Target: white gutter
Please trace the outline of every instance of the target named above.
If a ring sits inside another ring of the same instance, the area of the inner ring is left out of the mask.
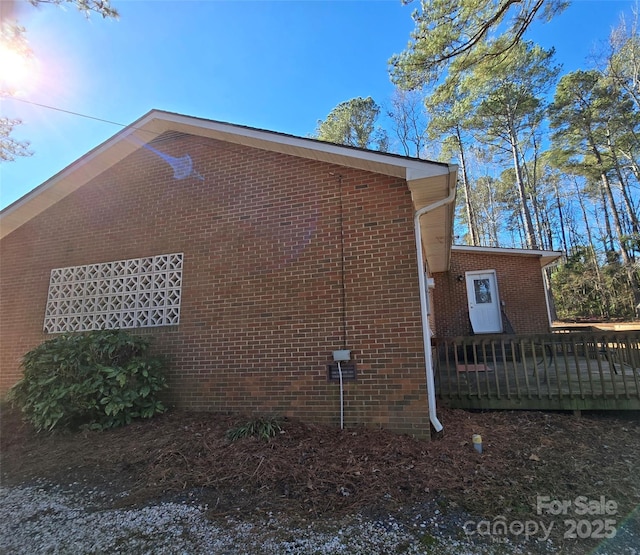
[[[443,429],[443,426],[437,417],[434,375],[432,358],[431,331],[428,318],[427,292],[426,281],[426,269],[423,256],[422,243],[422,235],[420,225],[420,219],[424,214],[453,202],[456,195],[456,184],[454,179],[453,184],[449,183],[449,195],[445,198],[430,205],[424,207],[415,212],[414,219],[414,223],[417,255],[420,298],[425,363],[427,395],[428,399],[428,406],[430,421],[436,431],[439,432]],[[448,178],[451,180],[451,173]]]

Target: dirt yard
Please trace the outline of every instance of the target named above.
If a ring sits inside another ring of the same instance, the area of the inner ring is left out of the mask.
[[[507,520],[557,521],[552,541],[564,553],[586,553],[603,541],[596,539],[568,539],[563,515],[537,514],[537,496],[548,496],[550,501],[572,501],[569,518],[594,520],[605,518],[595,508],[585,516],[574,515],[576,498],[583,495],[590,503],[614,501],[616,527],[625,522],[640,545],[640,464],[640,427],[637,413],[568,414],[533,412],[473,412],[439,409],[445,433],[429,442],[378,430],[358,428],[341,431],[338,427],[310,425],[293,420],[282,420],[282,432],[268,441],[252,438],[228,441],[226,431],[249,420],[237,415],[172,411],[160,417],[107,432],[35,433],[16,410],[3,403],[0,435],[2,485],[11,486],[42,480],[52,484],[78,483],[118,492],[130,492],[126,497],[115,497],[115,506],[138,506],[164,499],[177,500],[194,496],[208,505],[208,516],[213,519],[232,513],[248,517],[269,513],[285,514],[293,523],[302,518],[322,519],[325,515],[389,513],[405,519],[419,504],[435,501],[442,512],[459,512],[489,521],[501,515]],[[471,441],[473,433],[483,435],[483,454],[476,453]]]

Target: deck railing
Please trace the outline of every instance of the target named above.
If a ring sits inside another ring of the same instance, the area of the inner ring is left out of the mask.
[[[438,394],[443,403],[453,407],[465,408],[570,410],[595,409],[640,410],[640,331],[626,331],[622,332],[576,332],[526,336],[514,335],[494,335],[433,339],[434,364]]]

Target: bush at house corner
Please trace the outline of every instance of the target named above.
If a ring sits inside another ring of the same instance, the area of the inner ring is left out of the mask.
[[[138,418],[149,418],[166,410],[157,397],[158,393],[167,388],[164,372],[164,360],[149,354],[149,340],[121,330],[101,330],[83,333],[67,334],[46,341],[25,355],[22,361],[24,376],[9,392],[9,400],[20,406],[26,417],[38,431],[59,428],[71,428],[86,427],[99,430],[125,425]]]

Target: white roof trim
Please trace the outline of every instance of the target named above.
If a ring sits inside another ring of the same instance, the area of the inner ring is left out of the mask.
[[[378,173],[399,177],[409,181],[438,176],[447,175],[451,168],[450,164],[425,160],[330,143],[311,138],[304,138],[282,133],[211,120],[204,119],[156,110],[153,110],[131,126],[136,128],[153,127],[159,122],[165,122],[167,129],[183,126],[200,129],[199,134],[227,141],[258,147],[262,144],[265,149],[286,152],[289,147],[318,153],[311,158],[327,161],[326,156],[344,158],[343,165],[359,167],[354,161],[360,160],[368,165],[373,164],[380,166]],[[162,133],[166,128],[157,132]],[[281,145],[280,149],[275,145]]]
[[[455,174],[458,166],[351,147],[269,131],[157,110],[152,111],[122,130],[4,209],[0,213],[0,239],[83,185],[139,148],[145,143],[167,131],[172,130],[281,153],[335,164],[403,179],[419,188],[431,183],[433,178],[446,180],[450,174]],[[127,141],[127,136],[136,136],[137,141]]]
[[[531,256],[541,258],[541,266],[545,267],[555,262],[565,254],[561,251],[542,250],[532,249],[504,248],[500,247],[488,247],[461,245],[452,245],[451,250],[459,252],[484,253],[498,255],[523,256]]]

